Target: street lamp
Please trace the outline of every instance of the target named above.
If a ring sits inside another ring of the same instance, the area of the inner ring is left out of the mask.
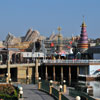
[[[23,89],[23,87],[20,87],[19,90],[22,91]]]
[[[6,75],[6,83],[8,83],[8,73],[6,73],[5,77]]]
[[[41,81],[41,77],[39,77],[39,83]]]
[[[26,78],[26,82],[28,85],[29,81],[29,76],[27,74]]]
[[[8,77],[8,73],[6,73],[6,77]]]
[[[80,96],[76,96],[76,100],[81,100]]]
[[[65,85],[66,81],[67,80],[63,80],[63,84]]]
[[[52,86],[53,81],[51,79],[50,82],[50,86]]]
[[[60,92],[62,92],[62,85],[59,86]]]
[[[9,80],[9,83],[11,83],[12,79],[11,81],[11,77]]]
[[[20,93],[20,98],[22,98],[23,94],[23,93],[22,89],[19,93]]]
[[[27,74],[27,79],[29,79],[29,76]]]

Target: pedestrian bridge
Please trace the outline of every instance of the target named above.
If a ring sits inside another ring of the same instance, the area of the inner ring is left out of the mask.
[[[90,60],[75,60],[77,59],[73,60],[59,60],[61,59],[55,60],[51,60],[45,59],[43,60],[42,60],[38,62],[38,66],[42,65],[40,64],[49,65],[100,65],[100,59],[96,60],[98,59]],[[15,63],[17,64],[10,64],[10,68],[22,67],[26,67],[30,66],[31,67],[35,67],[35,63],[17,63],[19,64]],[[2,64],[1,66],[0,64],[0,69],[7,68],[7,64]]]

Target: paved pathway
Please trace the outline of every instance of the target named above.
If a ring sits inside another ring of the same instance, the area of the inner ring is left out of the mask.
[[[23,88],[23,96],[24,100],[55,100],[55,99],[46,93],[38,90],[37,87],[37,85],[36,85],[30,84],[32,85],[21,85]]]

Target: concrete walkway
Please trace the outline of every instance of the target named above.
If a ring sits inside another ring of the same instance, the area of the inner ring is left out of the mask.
[[[26,100],[55,100],[53,97],[46,93],[38,90],[37,87],[37,85],[32,85],[34,84],[26,85],[27,84],[23,85],[25,84],[21,85],[23,88],[23,99]]]

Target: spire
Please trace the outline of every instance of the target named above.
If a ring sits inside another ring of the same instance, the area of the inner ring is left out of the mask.
[[[81,26],[82,27],[86,27],[86,25],[84,19],[84,15],[83,17],[83,22]]]
[[[61,44],[62,36],[61,32],[62,28],[60,26],[57,28],[59,33],[58,34],[58,43]]]
[[[79,42],[82,43],[88,43],[88,38],[86,29],[86,25],[84,21],[83,22],[81,26],[81,33]]]
[[[88,43],[88,35],[87,34],[85,21],[83,20],[81,27],[81,31],[80,38],[78,43],[78,47],[80,50],[80,52],[84,52],[87,48],[88,49],[89,44]],[[83,18],[84,18],[84,17],[83,16]]]

